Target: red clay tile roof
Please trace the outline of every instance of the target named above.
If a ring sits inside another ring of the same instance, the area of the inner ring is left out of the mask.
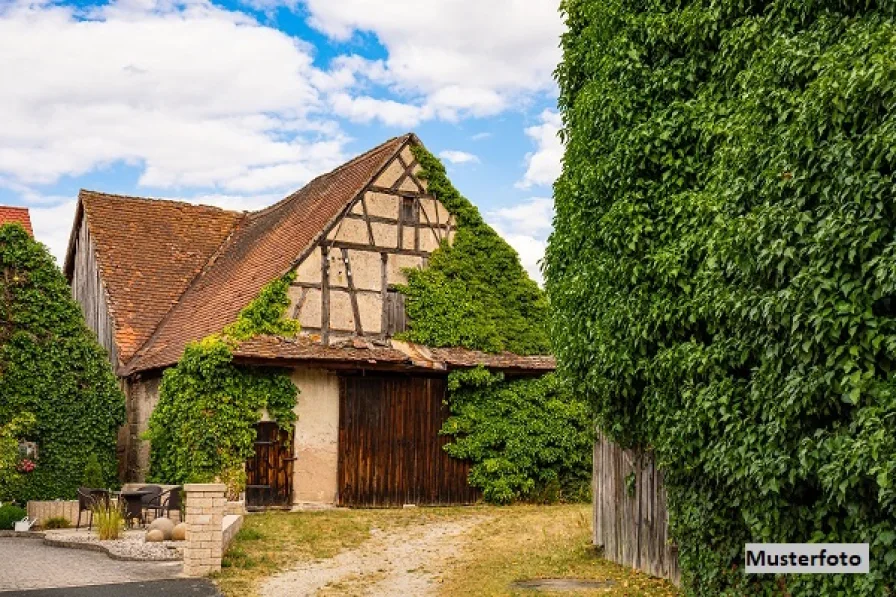
[[[297,362],[313,362],[325,367],[330,363],[351,363],[360,366],[403,366],[409,368],[440,370],[475,367],[480,365],[497,370],[540,373],[554,371],[556,362],[552,356],[522,356],[509,353],[491,354],[460,348],[429,349],[416,345],[410,345],[410,351],[406,352],[394,348],[406,343],[372,343],[357,339],[327,346],[321,345],[319,337],[302,334],[299,338],[291,339],[268,336],[259,336],[240,344],[233,352],[237,360],[270,362],[279,361],[285,365]],[[419,359],[424,354],[432,360]]]
[[[406,135],[390,140],[311,182],[302,189],[267,209],[247,215],[238,225],[232,235],[189,287],[125,370],[125,374],[171,365],[179,360],[187,343],[217,332],[236,319],[238,312],[253,299],[265,284],[288,271],[302,254],[318,240],[327,227],[372,180],[413,135]]]
[[[125,364],[153,332],[166,313],[171,309],[207,261],[221,245],[245,214],[210,207],[172,201],[120,196],[82,190],[79,195],[79,205],[73,233],[74,239],[81,221],[85,222],[94,245],[98,264],[108,297],[110,310],[115,324],[115,339],[120,360]],[[73,242],[64,269],[71,280]]]
[[[33,231],[30,219],[29,212],[27,208],[18,207],[0,206],[0,225],[11,223],[18,223],[22,225],[29,234],[33,237]]]
[[[458,368],[473,367],[481,365],[491,369],[520,369],[536,371],[553,371],[556,367],[556,362],[554,356],[546,355],[523,356],[507,352],[492,354],[460,348],[430,348],[431,353],[436,360],[443,362],[451,368]]]
[[[408,356],[404,353],[387,346],[370,345],[362,347],[351,343],[323,345],[318,338],[303,335],[296,339],[267,336],[259,336],[240,344],[233,352],[236,359],[333,362],[348,362],[372,364],[410,364]]]

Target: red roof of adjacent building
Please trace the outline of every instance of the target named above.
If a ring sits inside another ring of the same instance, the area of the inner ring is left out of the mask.
[[[11,223],[16,223],[21,224],[24,229],[33,237],[33,230],[28,209],[22,207],[0,206],[0,225]]]

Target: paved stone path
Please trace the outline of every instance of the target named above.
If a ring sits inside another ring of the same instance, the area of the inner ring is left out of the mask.
[[[177,595],[181,586],[212,587],[210,582],[185,579],[174,581],[181,574],[182,562],[133,562],[112,560],[104,553],[46,546],[40,539],[10,538],[0,538],[0,595],[5,596],[19,593],[30,596],[47,595]],[[38,593],[30,593],[34,589],[67,589],[57,592],[42,591]],[[198,597],[217,593],[205,591],[189,593]],[[86,592],[73,590],[74,587],[90,587]],[[118,590],[114,587],[128,586],[131,588]],[[132,586],[121,583],[138,583]],[[152,581],[165,581],[160,584]]]

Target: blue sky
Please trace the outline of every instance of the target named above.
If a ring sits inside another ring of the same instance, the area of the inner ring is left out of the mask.
[[[103,3],[55,3],[0,0],[0,114],[0,204],[29,206],[37,235],[60,260],[69,234],[78,188],[177,199],[250,210],[268,205],[353,156],[393,136],[412,130],[444,161],[455,184],[518,251],[535,278],[552,215],[551,183],[559,172],[562,148],[557,138],[556,88],[551,74],[560,56],[558,46],[562,23],[554,0],[339,0],[267,0],[225,1],[115,0]]]

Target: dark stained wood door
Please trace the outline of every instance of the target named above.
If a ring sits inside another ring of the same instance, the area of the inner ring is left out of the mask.
[[[444,403],[447,384],[445,378],[429,377],[395,376],[345,376],[340,378],[339,470],[339,505],[359,507],[399,507],[406,504],[429,505],[474,503],[481,495],[467,483],[470,463],[449,457],[442,447],[451,439],[438,433],[449,413]]]
[[[254,509],[290,506],[293,472],[292,435],[281,429],[273,422],[259,422],[256,426],[255,455],[247,461],[246,507]]]

